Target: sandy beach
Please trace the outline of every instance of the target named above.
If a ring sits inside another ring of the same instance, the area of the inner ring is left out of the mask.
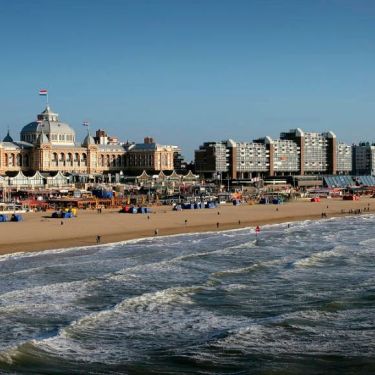
[[[100,215],[94,210],[80,210],[76,218],[70,219],[51,219],[51,212],[30,213],[24,214],[24,221],[0,223],[0,254],[6,254],[24,251],[34,251],[92,245],[96,244],[96,236],[101,235],[101,243],[109,243],[138,238],[154,236],[157,228],[159,236],[182,233],[212,231],[246,227],[253,227],[276,223],[312,219],[321,219],[322,212],[326,213],[328,217],[347,215],[349,210],[370,208],[370,213],[375,211],[375,200],[370,198],[362,198],[358,201],[344,201],[340,199],[327,199],[317,203],[298,201],[277,205],[248,205],[244,204],[239,206],[222,205],[216,209],[210,209],[175,211],[169,206],[152,207],[152,214],[126,214],[120,213],[116,210],[104,210]]]

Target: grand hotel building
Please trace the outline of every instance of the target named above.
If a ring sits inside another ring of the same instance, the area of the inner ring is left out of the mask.
[[[95,138],[88,133],[82,143],[77,143],[75,130],[66,123],[60,121],[58,113],[53,112],[48,105],[45,110],[37,116],[37,120],[30,123],[23,127],[20,141],[14,141],[8,131],[7,135],[0,144],[0,176],[12,172],[20,171],[25,172],[62,172],[93,175],[111,172],[115,173],[121,171],[125,173],[134,174],[140,173],[144,170],[148,172],[165,171],[172,171],[174,167],[173,158],[179,151],[178,147],[169,145],[165,146],[156,144],[152,138],[145,138],[144,143],[131,143],[121,144],[106,136],[105,131],[98,131]]]

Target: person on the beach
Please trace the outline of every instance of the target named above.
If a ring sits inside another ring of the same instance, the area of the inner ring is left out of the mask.
[[[97,235],[96,238],[96,243],[99,244],[100,244],[101,240],[101,236],[99,235]]]
[[[218,221],[216,225],[217,227],[218,229],[219,227],[219,223]]]
[[[185,225],[187,225],[188,220],[186,218],[185,221]]]
[[[158,234],[158,229],[155,229],[154,233],[156,237]]]

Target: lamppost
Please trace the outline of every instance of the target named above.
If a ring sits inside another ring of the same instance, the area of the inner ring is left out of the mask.
[[[219,191],[221,191],[222,179],[222,172],[217,172],[217,178],[219,182]]]

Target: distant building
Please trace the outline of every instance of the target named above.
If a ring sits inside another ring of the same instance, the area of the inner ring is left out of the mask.
[[[220,142],[206,142],[195,151],[195,171],[203,177],[208,178],[219,178],[219,176],[223,175],[229,176],[230,156],[230,141],[224,141]]]
[[[336,174],[348,174],[352,173],[353,165],[353,160],[352,162],[353,154],[353,150],[352,146],[344,143],[338,142],[340,143],[337,143],[336,151],[337,163],[336,170]]]
[[[299,172],[301,175],[308,174],[335,174],[337,167],[336,142],[336,135],[332,132],[320,133],[308,132],[304,132],[298,128],[281,134],[279,138],[295,141],[300,150],[300,168]]]
[[[353,145],[353,175],[375,175],[375,144],[371,144],[367,142],[362,142],[357,145]]]
[[[45,110],[37,116],[37,120],[30,123],[23,127],[21,131],[21,141],[14,141],[9,133],[0,144],[0,175],[4,175],[8,172],[29,172],[36,171],[53,173],[57,172],[83,174],[95,174],[123,172],[141,172],[145,170],[151,172],[164,170],[169,171],[174,170],[173,155],[178,146],[164,146],[156,144],[152,138],[145,138],[145,143],[136,144],[132,143],[121,144],[116,137],[109,137],[105,131],[98,129],[95,138],[88,133],[81,144],[77,142],[74,129],[66,123],[60,121],[58,113],[53,112],[48,105]]]
[[[154,138],[146,137],[142,143],[127,144],[127,154],[125,168],[127,172],[131,172],[138,173],[144,170],[148,172],[155,171],[170,171],[174,170],[174,152],[177,146],[155,144]]]
[[[280,139],[275,140],[268,137],[261,138],[250,142],[237,142],[230,140],[219,142],[206,142],[195,151],[195,162],[196,172],[205,177],[215,178],[215,176],[234,179],[250,179],[256,177],[298,175],[341,174],[350,174],[352,167],[352,157],[351,146],[341,143],[337,143],[335,134],[331,132],[319,133],[304,132],[300,129],[296,129],[281,134]]]

